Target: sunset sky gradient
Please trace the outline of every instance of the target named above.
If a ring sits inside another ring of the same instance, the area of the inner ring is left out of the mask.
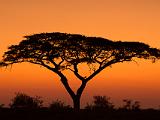
[[[35,33],[48,32],[58,32],[76,33],[91,36],[99,36],[113,40],[132,41],[139,41],[144,42],[154,47],[160,48],[160,0],[0,0],[0,59],[2,59],[3,52],[6,51],[8,46],[13,44],[17,44],[22,40],[24,35],[30,35]],[[111,99],[116,105],[120,106],[122,102],[122,99],[131,99],[140,101],[143,107],[152,107],[157,108],[160,104],[160,61],[153,63],[148,60],[135,60],[138,62],[127,62],[113,65],[113,66],[106,69],[93,79],[89,83],[82,97],[82,103],[84,106],[86,102],[90,102],[93,95],[105,95],[111,97]],[[57,75],[39,66],[26,63],[14,65],[12,67],[0,69],[0,103],[5,103],[7,106],[15,92],[23,92],[32,95],[38,95],[43,97],[46,102],[46,104],[54,99],[58,98],[71,104],[71,99],[61,84]],[[70,79],[71,85],[75,90],[79,83],[73,75],[67,72],[67,75]]]

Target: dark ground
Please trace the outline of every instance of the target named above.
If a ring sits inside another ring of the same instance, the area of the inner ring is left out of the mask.
[[[139,110],[135,111],[123,110],[103,111],[94,111],[82,110],[79,112],[75,112],[72,110],[60,110],[56,111],[54,110],[50,110],[46,108],[36,109],[17,109],[1,108],[0,111],[0,120],[160,120],[160,111],[151,109],[145,110]]]

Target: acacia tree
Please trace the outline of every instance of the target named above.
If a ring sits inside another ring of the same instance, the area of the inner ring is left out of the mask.
[[[135,58],[152,59],[154,63],[155,60],[160,58],[160,49],[152,48],[148,45],[143,43],[137,42],[130,42],[112,41],[104,38],[96,37],[87,37],[82,35],[76,34],[71,34],[55,32],[53,33],[43,33],[26,36],[24,38],[18,45],[13,45],[9,47],[7,52],[4,53],[3,58],[0,63],[0,67],[11,65],[17,63],[27,62],[40,65],[52,71],[57,74],[60,78],[60,80],[72,99],[73,101],[73,105],[75,110],[80,110],[80,99],[83,91],[89,81],[99,73],[107,67],[113,64],[126,61],[131,61]],[[74,75],[82,82],[78,89],[74,92],[69,85],[68,80],[66,76],[62,70],[69,70],[74,73]],[[89,67],[90,71],[86,77],[80,71],[80,65],[85,65]]]

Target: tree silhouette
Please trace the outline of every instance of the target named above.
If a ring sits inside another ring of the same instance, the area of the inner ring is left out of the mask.
[[[128,110],[140,110],[140,102],[139,101],[135,101],[128,99],[124,99],[123,101],[124,103],[123,107],[119,108],[121,109]]]
[[[9,47],[7,52],[5,52],[2,61],[0,62],[0,66],[6,66],[11,65],[17,63],[27,62],[40,65],[52,71],[58,75],[63,85],[71,97],[73,101],[73,105],[75,110],[80,110],[80,99],[83,91],[86,86],[87,82],[89,81],[99,73],[107,67],[113,64],[126,61],[131,61],[135,58],[152,59],[154,63],[155,60],[160,58],[160,50],[155,48],[150,48],[150,46],[146,44],[138,42],[130,42],[112,41],[104,38],[96,37],[87,37],[82,35],[76,34],[71,34],[55,32],[53,33],[43,33],[30,35],[24,37],[25,39],[20,42],[19,45],[13,45]],[[77,78],[81,81],[81,84],[75,93],[73,90],[72,90],[68,82],[68,80],[62,70],[68,70],[72,71]],[[80,65],[86,65],[90,70],[86,76],[80,72]]]
[[[94,99],[92,104],[88,104],[87,102],[87,107],[86,105],[85,109],[92,110],[99,110],[97,111],[106,110],[113,110],[114,108],[114,106],[112,102],[110,102],[110,98],[105,96],[93,96],[93,100]]]
[[[63,101],[56,99],[58,100],[52,101],[53,102],[49,105],[49,109],[55,111],[64,111],[72,109],[71,108],[71,106],[70,105],[66,105]]]
[[[11,108],[27,108],[28,109],[39,108],[43,106],[43,100],[40,99],[42,98],[38,96],[32,97],[23,93],[16,93],[16,96],[12,99],[10,104],[9,104]]]

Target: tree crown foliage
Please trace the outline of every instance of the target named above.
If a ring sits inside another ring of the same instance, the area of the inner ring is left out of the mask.
[[[6,66],[11,65],[15,63],[28,62],[41,65],[51,70],[56,70],[60,71],[66,69],[68,69],[74,72],[78,78],[83,78],[82,76],[78,74],[78,65],[82,63],[86,63],[90,66],[92,64],[98,64],[98,69],[101,70],[110,65],[119,62],[128,61],[132,61],[135,57],[137,58],[152,59],[154,63],[155,60],[160,58],[160,50],[156,48],[152,48],[148,45],[140,42],[130,42],[112,41],[104,38],[98,37],[88,37],[83,35],[75,34],[71,34],[56,32],[53,33],[44,33],[36,34],[25,36],[23,40],[17,45],[11,45],[8,49],[8,51],[4,53],[3,59],[0,63],[0,66]],[[93,71],[96,71],[95,68],[92,68]]]

